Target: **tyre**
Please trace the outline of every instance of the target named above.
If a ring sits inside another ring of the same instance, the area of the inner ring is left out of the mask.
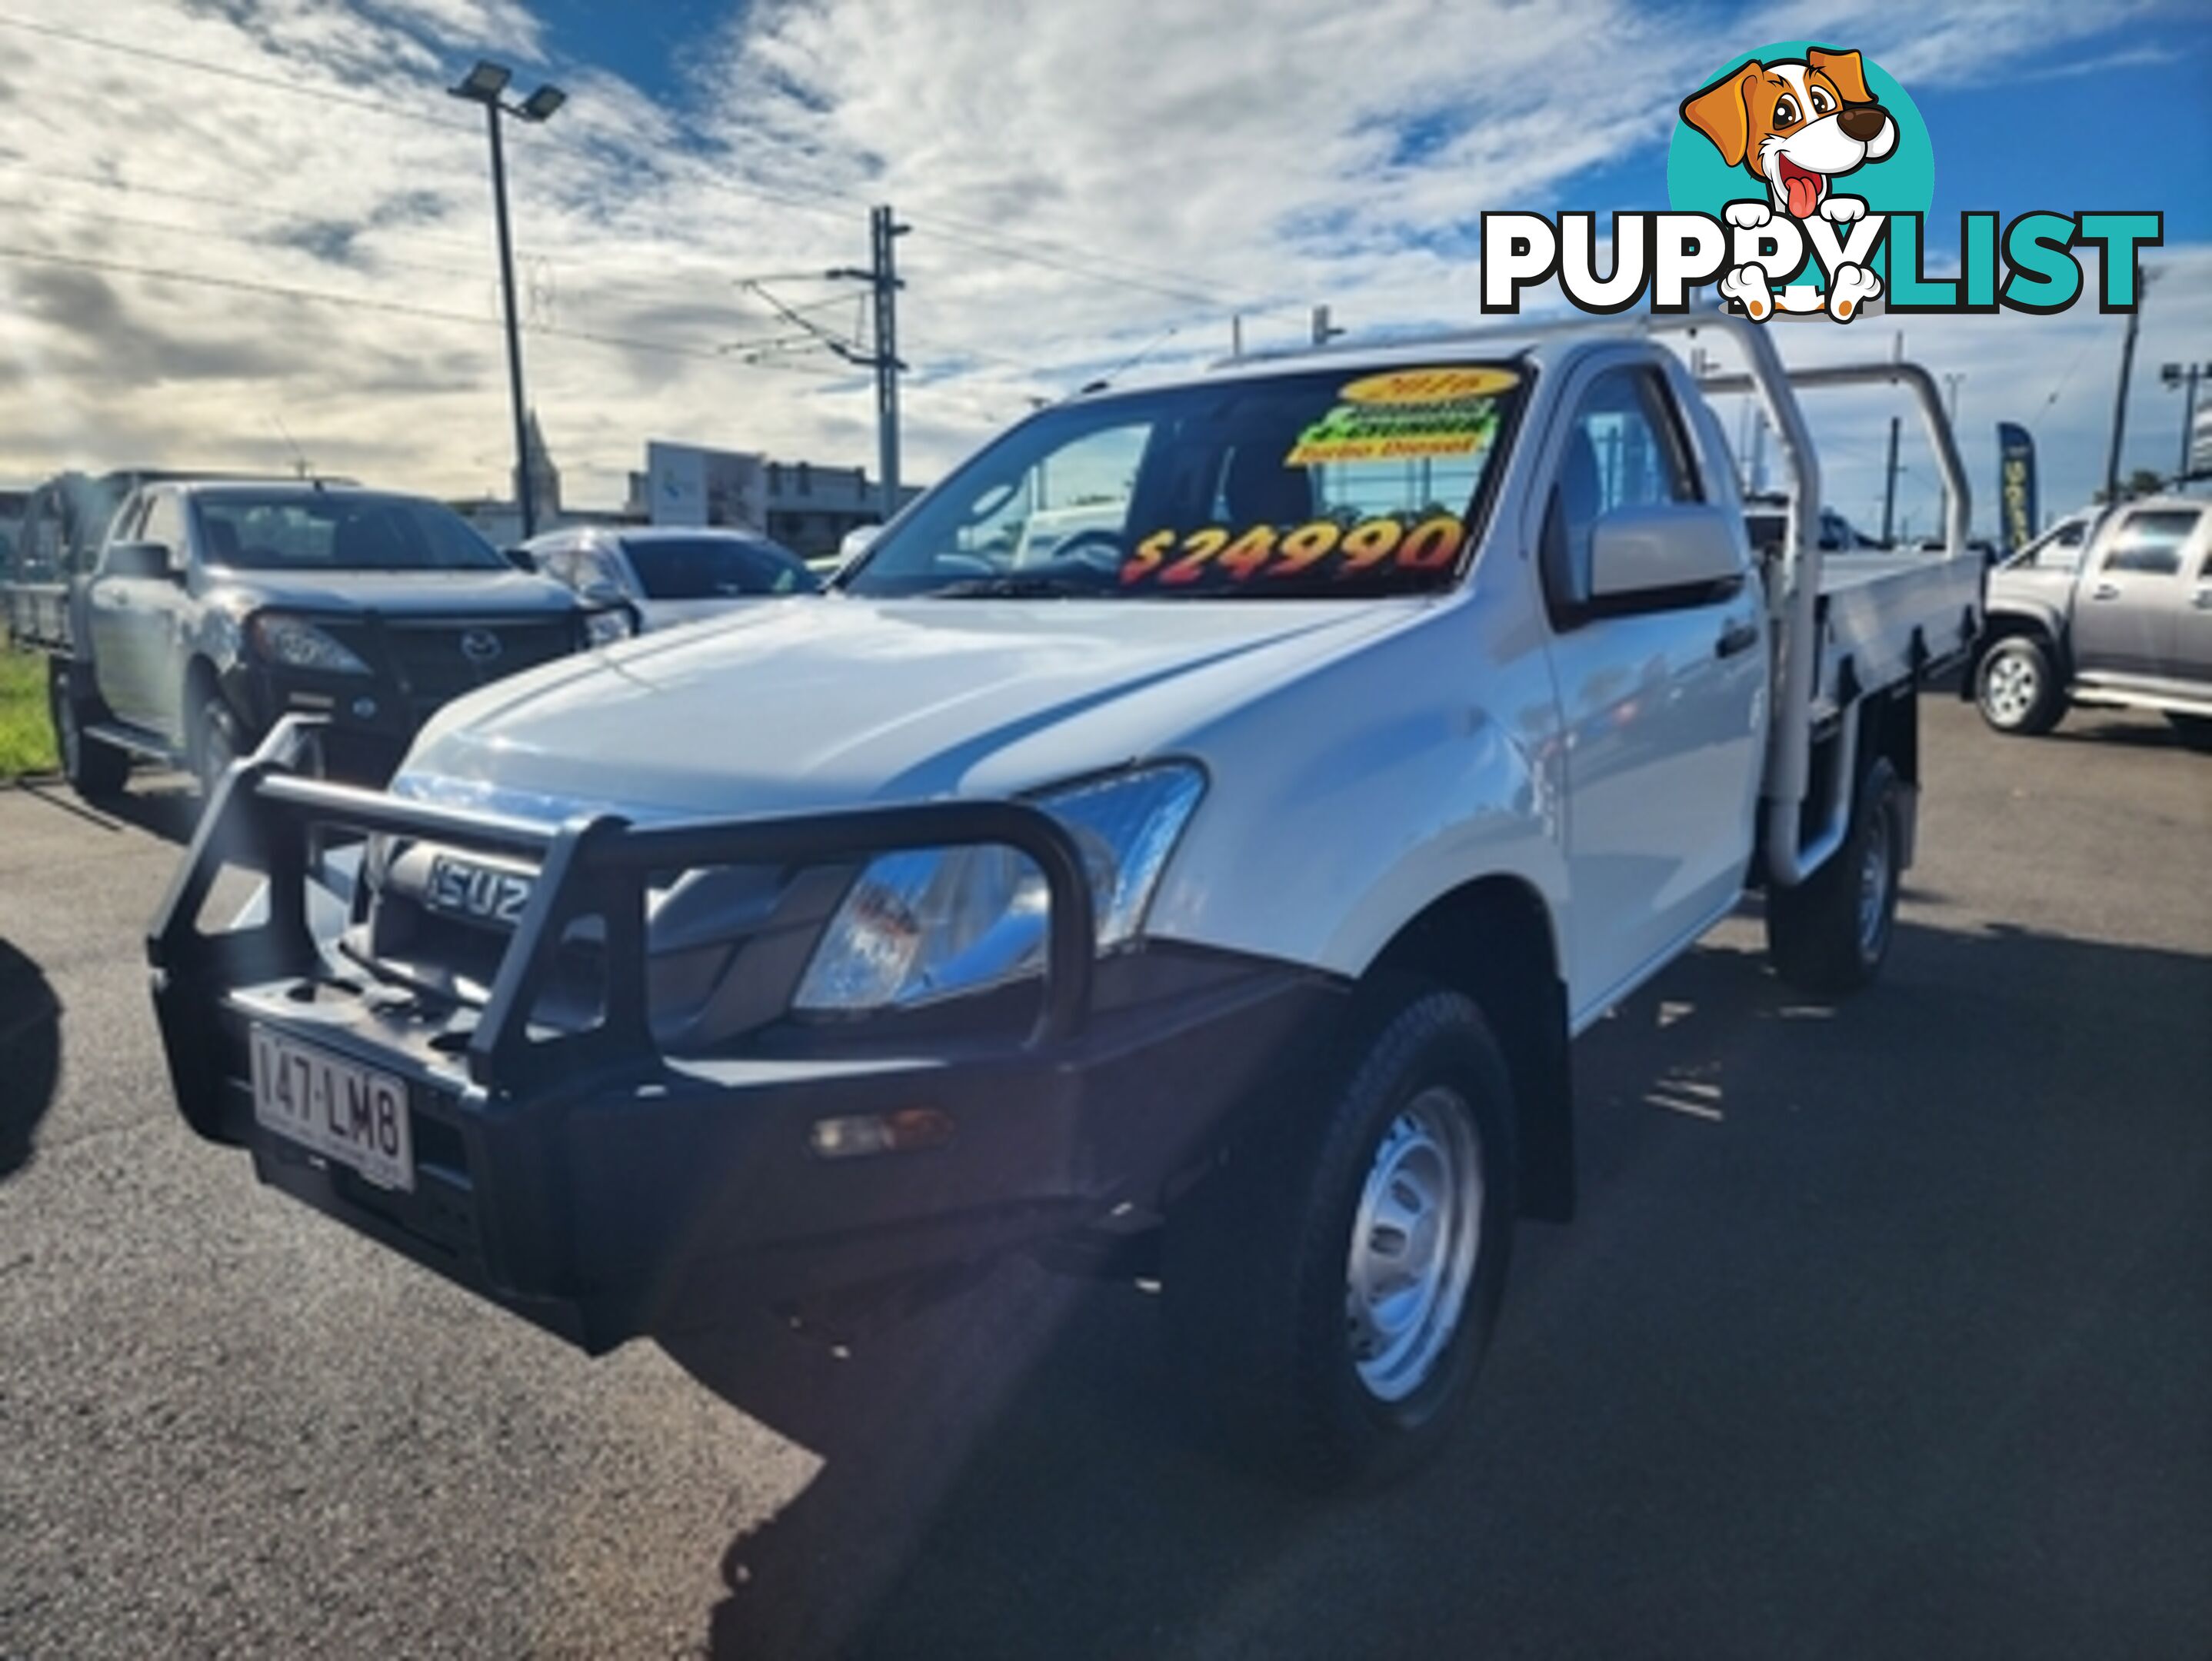
[[[1170,1342],[1216,1430],[1249,1460],[1312,1487],[1332,1488],[1380,1482],[1422,1463],[1448,1436],[1471,1391],[1505,1285],[1516,1207],[1513,1102],[1507,1065],[1479,1008],[1459,993],[1410,979],[1370,989],[1339,1065],[1257,1120],[1221,1167],[1170,1213],[1162,1268]]]
[[[1878,759],[1861,783],[1849,835],[1828,861],[1796,888],[1771,887],[1766,894],[1766,930],[1770,957],[1781,977],[1802,990],[1829,995],[1854,991],[1874,979],[1886,957],[1893,934],[1904,837],[1900,782],[1891,762]]]
[[[210,797],[223,773],[246,749],[241,724],[226,700],[217,694],[204,698],[193,730],[191,755],[193,771],[204,798]]]
[[[79,795],[89,799],[109,798],[123,791],[131,762],[129,752],[90,736],[84,729],[99,714],[97,701],[80,695],[70,665],[56,660],[49,670],[49,713],[64,778]]]
[[[1976,671],[1976,700],[1986,723],[1998,732],[2016,736],[2037,736],[2054,729],[2066,711],[2066,694],[2047,649],[2040,640],[2027,635],[2012,635],[1998,642],[1981,659]]]

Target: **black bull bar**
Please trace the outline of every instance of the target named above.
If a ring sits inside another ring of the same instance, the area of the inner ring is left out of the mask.
[[[220,781],[152,922],[147,943],[158,1014],[186,1114],[204,1135],[219,1129],[203,1119],[219,1092],[186,1085],[209,1082],[191,1060],[207,1050],[222,997],[237,987],[322,973],[325,963],[310,932],[305,888],[313,851],[325,831],[380,834],[534,860],[538,873],[465,1052],[469,1082],[488,1097],[521,1094],[543,1082],[658,1056],[647,1009],[645,896],[651,874],[709,865],[830,865],[894,852],[967,845],[1005,846],[1028,856],[1042,871],[1049,899],[1044,995],[1024,1047],[1032,1052],[1079,1038],[1088,1016],[1095,952],[1094,903],[1080,853],[1070,834],[1042,809],[1012,801],[952,801],[737,820],[637,826],[613,814],[574,816],[559,825],[428,803],[300,776],[274,758],[287,748],[283,732]],[[582,1031],[533,1034],[528,1018],[552,970],[555,949],[574,921],[593,915],[604,921],[605,1003],[601,1020]],[[258,923],[209,932],[198,922],[216,879],[229,865],[266,878],[266,912]]]

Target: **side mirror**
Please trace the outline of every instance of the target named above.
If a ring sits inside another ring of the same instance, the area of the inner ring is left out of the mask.
[[[580,597],[587,604],[597,607],[605,607],[627,603],[628,597],[619,585],[603,576],[591,578],[580,584],[576,591]]]
[[[167,579],[184,574],[173,566],[172,549],[162,543],[138,542],[112,544],[106,551],[100,564],[105,574],[127,578]]]
[[[1741,581],[1747,568],[1737,528],[1721,509],[1699,502],[1617,507],[1597,520],[1591,531],[1591,598],[1600,602],[1653,597]]]
[[[516,569],[527,573],[537,574],[540,569],[536,558],[527,548],[516,546],[504,549],[501,550],[506,560]]]

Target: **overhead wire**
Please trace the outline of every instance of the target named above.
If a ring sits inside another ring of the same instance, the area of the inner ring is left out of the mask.
[[[179,270],[10,246],[0,246],[0,261],[40,264],[232,292],[242,292],[306,303],[477,327],[501,327],[500,318],[409,303]],[[527,333],[727,364],[731,359],[718,348],[687,345],[544,323],[526,323],[520,326]],[[756,367],[778,368],[784,366],[763,363]]]
[[[0,170],[29,173],[40,183],[67,183],[116,193],[218,207],[325,228],[338,222],[337,216],[327,212],[314,213],[243,198],[178,189],[92,173],[73,173],[19,155],[0,157]],[[480,246],[477,239],[425,233],[414,228],[368,222],[360,233],[382,236],[400,235],[423,244],[475,250]]]
[[[940,214],[922,215],[924,229],[950,242],[1108,286],[1140,291],[1224,311],[1262,314],[1293,305],[1293,301],[1246,300],[1156,280],[1155,276],[1117,275],[1098,267],[1118,264],[1127,271],[1170,275],[1112,254],[1044,241]],[[390,102],[217,64],[0,12],[0,27],[247,84],[457,132],[471,131],[470,124],[433,116]],[[810,192],[775,190],[700,171],[663,171],[660,176],[714,191],[744,196],[797,209],[840,217],[864,199],[850,191],[820,185]],[[550,131],[547,139],[574,153],[591,155],[586,141]]]
[[[0,197],[0,208],[24,209],[35,215],[54,215],[142,231],[183,235],[199,239],[214,239],[244,247],[296,252],[312,258],[321,258],[313,249],[301,244],[264,236],[252,236],[189,225],[46,203]],[[486,276],[486,271],[390,259],[379,250],[374,256],[380,267],[390,270],[449,276],[474,282]],[[344,264],[325,259],[322,263]]]
[[[970,250],[1060,272],[1093,283],[1152,294],[1213,310],[1261,314],[1288,308],[1294,301],[1249,300],[1200,289],[1174,274],[1109,253],[1060,244],[939,213],[921,215],[925,232]],[[226,65],[0,12],[0,27],[182,70],[454,132],[471,132],[471,124],[411,110],[388,101]],[[49,254],[35,250],[0,250],[0,257],[118,272],[440,320],[477,324],[486,321],[461,313],[356,295],[340,295],[229,278]],[[863,197],[824,185],[805,192],[774,189],[690,167],[673,169],[656,166],[657,178],[841,219]],[[332,221],[271,207],[152,186],[136,186],[93,175],[70,175],[38,168],[41,174],[109,189],[193,200],[324,224]],[[641,349],[732,359],[720,347],[709,351],[537,323],[532,330]],[[595,155],[585,141],[555,133],[545,136],[574,154]],[[167,231],[185,228],[149,222],[147,228]],[[760,367],[791,367],[738,358]],[[997,355],[972,350],[967,355],[989,358]]]
[[[448,130],[470,131],[470,124],[409,110],[386,101],[216,64],[7,14],[0,14],[0,27],[161,64],[168,68],[187,70],[268,89]]]

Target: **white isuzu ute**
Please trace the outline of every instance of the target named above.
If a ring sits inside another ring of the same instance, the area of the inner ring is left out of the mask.
[[[1128,1270],[1151,1251],[1176,1342],[1237,1435],[1324,1481],[1386,1473],[1422,1456],[1465,1398],[1498,1306],[1516,1220],[1567,1216],[1575,1191],[1569,1041],[1759,888],[1779,972],[1822,992],[1849,991],[1881,966],[1911,841],[1918,777],[1915,684],[1975,638],[1980,582],[1957,454],[1926,374],[1902,363],[1803,373],[1796,384],[1899,383],[1921,406],[1949,494],[1948,552],[1820,554],[1817,461],[1768,330],[1711,316],[1626,321],[1238,362],[1174,384],[1081,396],[1024,420],[911,506],[838,579],[830,597],[650,637],[507,680],[441,712],[383,794],[313,778],[311,732],[294,725],[228,775],[152,931],[155,1001],[182,1112],[210,1139],[248,1148],[263,1180],[595,1352],[740,1296],[795,1306],[1023,1249]],[[1792,506],[1780,549],[1753,550],[1720,423],[1662,333],[1737,349],[1743,369],[1705,389],[1756,394],[1781,439]],[[205,913],[226,864],[266,873],[259,899],[228,924]],[[1086,519],[1040,555],[1031,521]]]

